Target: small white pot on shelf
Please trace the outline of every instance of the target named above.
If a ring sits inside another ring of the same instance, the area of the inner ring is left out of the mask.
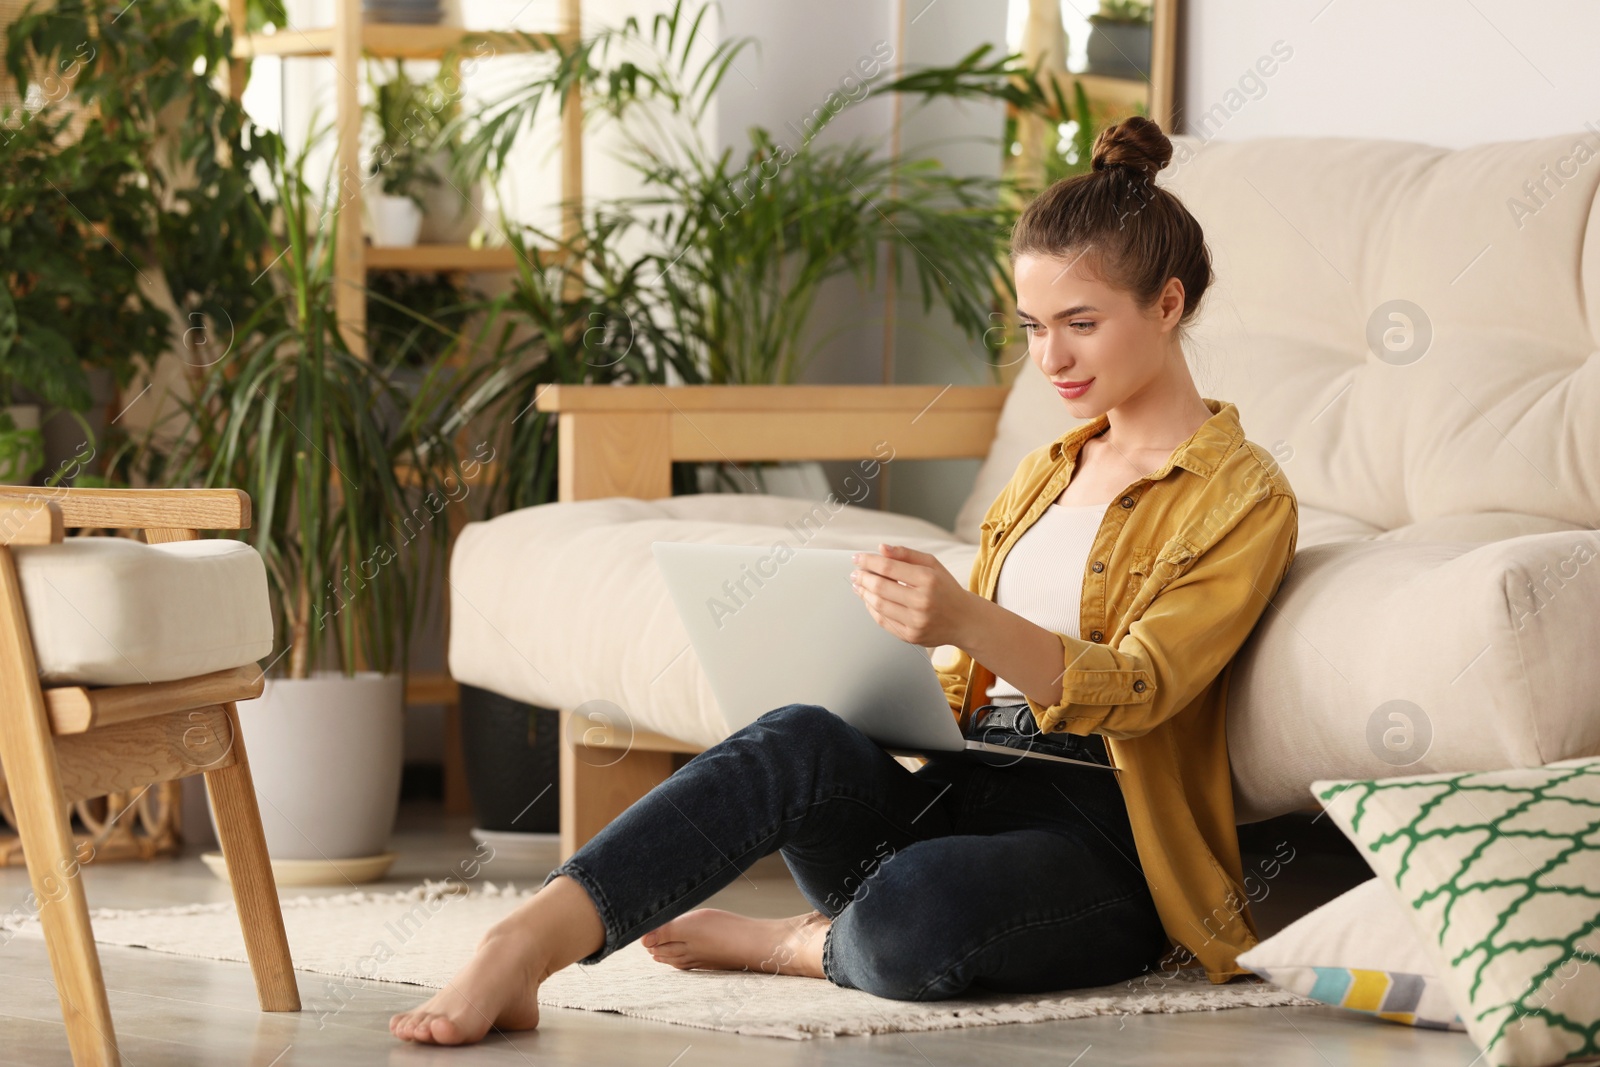
[[[421,228],[423,217],[422,209],[409,197],[377,193],[367,197],[368,230],[373,245],[379,247],[410,247],[416,245]]]

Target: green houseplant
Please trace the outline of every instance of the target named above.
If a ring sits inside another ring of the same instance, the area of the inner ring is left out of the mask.
[[[129,369],[137,356],[152,360],[165,348],[170,330],[167,316],[151,302],[151,279],[123,250],[139,255],[155,214],[149,192],[138,183],[139,167],[128,142],[92,123],[74,140],[64,134],[70,118],[50,106],[38,112],[0,112],[0,317],[0,482],[26,483],[46,462],[40,421],[56,410],[70,412],[87,431],[83,414],[91,405],[90,367]]]
[[[997,292],[1006,285],[1002,246],[1013,212],[1000,196],[1002,182],[952,175],[934,158],[883,157],[871,143],[824,144],[814,137],[838,112],[829,106],[807,121],[802,138],[785,140],[767,129],[752,128],[744,152],[712,150],[700,136],[699,121],[747,40],[723,41],[703,60],[691,54],[708,7],[691,8],[680,2],[645,28],[633,19],[574,43],[552,42],[557,61],[467,120],[464,155],[495,170],[538,116],[573,93],[583,94],[585,114],[616,128],[618,164],[631,171],[641,192],[591,203],[580,229],[587,235],[580,252],[592,264],[630,248],[629,261],[646,284],[623,315],[645,365],[675,369],[684,383],[773,384],[795,382],[828,337],[810,328],[823,286],[842,275],[872,286],[886,252],[916,287],[924,307],[942,306],[972,343],[984,338]],[[951,67],[928,70],[873,91],[939,96],[1001,98],[1038,108],[1046,95],[1014,56],[994,61],[982,47]],[[724,465],[708,465],[717,484],[738,488],[750,479],[730,477]],[[623,276],[612,262],[606,273]]]
[[[641,193],[596,202],[591,209],[612,238],[648,246],[656,292],[649,298],[656,321],[669,322],[691,355],[694,371],[684,379],[719,384],[781,384],[795,381],[825,339],[806,332],[822,284],[844,274],[872,285],[886,251],[915,283],[926,307],[941,303],[970,338],[981,338],[1000,270],[1005,217],[997,206],[997,182],[952,175],[934,159],[882,158],[872,143],[824,144],[812,139],[837,112],[825,108],[801,140],[753,126],[743,152],[717,151],[704,141],[697,125],[748,38],[724,41],[703,61],[691,55],[709,5],[691,9],[681,1],[645,29],[634,19],[571,45],[556,44],[557,62],[472,117],[464,155],[497,168],[540,114],[574,92],[584,95],[584,114],[614,127],[620,143],[615,161],[630,171]]]
[[[11,115],[1,136],[3,226],[14,244],[3,254],[18,333],[45,354],[61,390],[51,402],[76,413],[89,403],[84,373],[104,374],[122,390],[168,349],[195,370],[231,348],[235,325],[249,316],[262,290],[253,284],[270,260],[268,235],[251,171],[269,159],[276,137],[254,126],[216,78],[232,53],[232,40],[224,10],[210,0],[144,0],[109,18],[86,0],[56,0],[27,6],[5,32],[5,67],[25,99],[45,101],[42,109]],[[165,484],[165,454],[129,432],[145,408],[127,414],[120,402],[99,427],[83,426],[94,447],[96,473],[76,477],[111,484]],[[171,310],[160,310],[155,293],[165,289]]]
[[[372,95],[367,111],[372,127],[371,172],[378,180],[382,196],[410,199],[420,217],[417,239],[429,243],[467,243],[482,210],[481,169],[470,166],[463,156],[460,131],[462,82],[451,64],[443,64],[432,77],[420,81],[412,77],[401,59],[396,61],[381,78],[377,72],[386,67],[375,61],[368,66]]]
[[[555,499],[556,419],[532,409],[539,390],[554,382],[627,382],[740,384],[794,382],[824,340],[806,329],[828,280],[848,276],[870,286],[887,250],[917,287],[925,307],[942,305],[973,342],[988,331],[1012,211],[998,182],[952,176],[933,158],[883,158],[871,144],[823,144],[813,139],[835,112],[821,112],[800,141],[786,142],[771,131],[753,128],[743,152],[713,150],[701,139],[697,125],[745,41],[722,42],[701,62],[690,55],[707,8],[690,9],[681,3],[643,28],[635,20],[574,43],[552,42],[556,62],[474,116],[459,120],[466,159],[496,171],[537,117],[575,93],[583,94],[585,114],[615,125],[621,145],[616,161],[633,172],[638,194],[589,202],[567,243],[533,231],[538,245],[514,238],[523,267],[499,309],[508,322],[495,348],[498,379],[490,382],[510,428],[497,464],[494,504],[515,509]],[[1028,108],[1046,107],[1047,95],[1016,57],[995,58],[981,47],[951,67],[919,72],[881,89],[918,95],[1004,99]],[[493,738],[507,710],[464,689],[461,704],[469,749],[482,717],[485,761],[473,763],[475,781],[497,751],[507,759],[528,755]],[[693,464],[674,464],[674,492],[699,488]],[[522,706],[536,740],[540,710]],[[478,802],[481,818],[507,806]],[[482,775],[515,782],[515,772]]]
[[[333,201],[324,182],[319,198],[305,175],[307,146],[296,158],[276,160],[274,207],[283,253],[270,272],[271,293],[239,328],[240,343],[227,359],[207,368],[189,404],[188,444],[175,459],[174,474],[187,484],[237,486],[251,494],[254,516],[249,536],[266,563],[273,608],[286,644],[262,698],[239,707],[259,792],[275,802],[262,810],[274,859],[335,859],[379,855],[393,823],[403,754],[403,682],[413,625],[431,575],[444,564],[446,503],[461,484],[448,436],[438,433],[439,376],[431,373],[410,390],[393,381],[392,367],[353,355],[338,326],[333,297],[334,227],[319,212]]]
[[[402,61],[396,60],[393,74],[380,81],[373,72],[377,64],[368,64],[372,98],[367,110],[377,129],[370,165],[379,188],[367,196],[368,234],[376,246],[408,246],[416,243],[422,223],[425,192],[442,180],[430,162],[434,143],[440,126],[430,104],[427,88],[407,75]]]

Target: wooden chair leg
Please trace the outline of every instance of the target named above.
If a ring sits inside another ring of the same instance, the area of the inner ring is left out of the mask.
[[[38,675],[26,624],[14,562],[9,550],[0,549],[0,756],[56,985],[75,1067],[117,1067],[120,1061],[100,964],[91,929],[82,878]]]
[[[215,815],[216,826],[256,985],[262,1011],[300,1011],[301,1006],[272,869],[269,859],[235,703],[223,704],[229,718],[233,760],[229,766],[205,772],[205,780]]]

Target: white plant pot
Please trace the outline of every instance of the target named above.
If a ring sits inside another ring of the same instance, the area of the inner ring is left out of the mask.
[[[270,857],[274,860],[325,860],[375,856],[384,852],[395,823],[403,762],[404,716],[402,675],[359,671],[353,678],[337,671],[317,671],[308,679],[267,679],[262,697],[238,703],[240,723]]]
[[[366,200],[369,219],[369,232],[373,245],[379,247],[410,247],[417,243],[423,219],[422,209],[408,197],[377,193]]]

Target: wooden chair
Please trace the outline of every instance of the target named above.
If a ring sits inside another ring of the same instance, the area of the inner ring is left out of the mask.
[[[259,696],[264,686],[262,671],[250,665],[175,681],[101,687],[42,687],[12,546],[60,543],[65,528],[141,529],[150,543],[198,539],[197,529],[247,529],[250,521],[250,498],[237,490],[45,489],[0,486],[0,756],[52,966],[75,1065],[117,1065],[120,1060],[87,905],[69,819],[69,805],[78,800],[127,791],[203,772],[205,776],[262,1011],[299,1011],[300,1001],[236,710],[236,701]]]

